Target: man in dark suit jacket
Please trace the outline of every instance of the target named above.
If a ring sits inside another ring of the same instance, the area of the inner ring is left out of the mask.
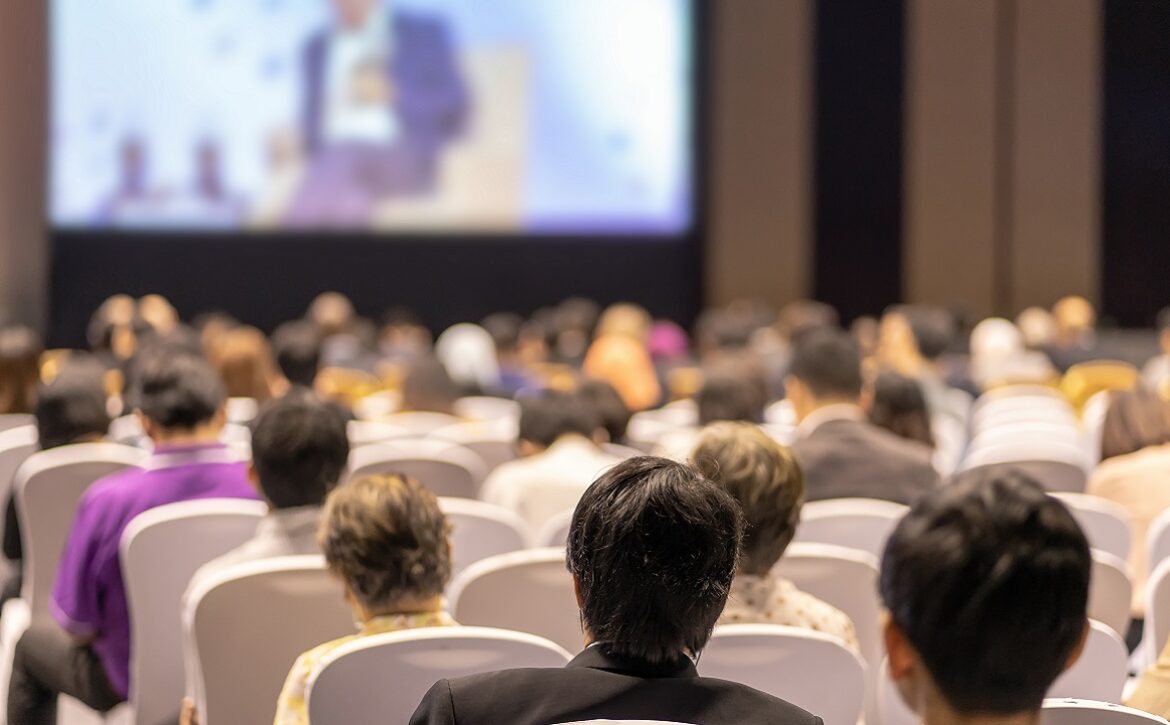
[[[294,224],[363,223],[372,205],[385,198],[433,193],[435,188],[441,152],[464,129],[470,108],[469,92],[459,70],[449,31],[443,20],[389,8],[384,0],[332,0],[337,26],[312,37],[305,52],[305,94],[303,132],[311,162],[308,177],[291,210],[289,221]]]
[[[546,725],[596,719],[651,719],[715,725],[823,725],[821,719],[783,701],[743,685],[698,676],[695,665],[726,602],[742,538],[742,518],[735,500],[692,467],[653,456],[627,460],[606,472],[584,494],[573,517],[568,542],[568,566],[575,582],[587,647],[564,669],[520,669],[440,681],[428,692],[411,720],[412,725],[489,725]]]
[[[906,504],[938,485],[939,477],[932,464],[932,450],[927,446],[901,438],[868,422],[860,405],[862,382],[859,355],[851,339],[844,332],[823,330],[809,333],[797,343],[785,386],[799,422],[798,440],[792,447],[804,474],[807,500],[818,500],[849,497],[875,498]]]

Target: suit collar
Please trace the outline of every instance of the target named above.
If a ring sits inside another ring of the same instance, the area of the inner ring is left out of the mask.
[[[567,664],[567,668],[587,668],[646,678],[697,678],[698,674],[695,665],[685,657],[677,662],[661,664],[613,656],[607,653],[605,644],[596,644],[586,648]]]
[[[858,405],[845,403],[828,405],[813,411],[799,424],[797,429],[799,437],[803,438],[811,436],[816,430],[827,424],[845,421],[850,422],[858,422],[865,419],[864,413]]]

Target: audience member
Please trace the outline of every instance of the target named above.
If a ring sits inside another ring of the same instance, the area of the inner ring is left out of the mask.
[[[1043,307],[1029,307],[1020,312],[1015,319],[1015,323],[1020,333],[1025,347],[1030,350],[1044,350],[1054,342],[1056,337],[1056,322],[1051,312]]]
[[[496,350],[496,343],[489,332],[478,325],[467,323],[460,323],[449,328],[437,338],[434,349],[435,355],[443,365],[454,382],[464,395],[480,395],[490,393],[498,387],[500,380],[500,368]]]
[[[40,377],[40,361],[43,350],[42,344],[36,333],[27,327],[12,326],[0,329],[0,415],[17,414],[33,414],[35,405],[37,387]]]
[[[321,365],[322,337],[317,328],[310,322],[298,320],[285,323],[275,329],[271,339],[272,347],[276,363],[281,373],[292,386],[313,389]]]
[[[662,393],[656,370],[647,348],[647,341],[652,321],[646,311],[634,305],[622,304],[612,306],[603,313],[597,328],[597,337],[589,348],[581,368],[587,377],[607,381],[619,392],[628,407],[635,412],[645,410],[659,404]]]
[[[969,368],[975,383],[984,390],[1004,384],[1023,383],[1047,383],[1057,377],[1057,373],[1046,353],[1026,349],[1021,333],[1012,322],[1005,318],[986,318],[974,326],[969,337],[970,359]]]
[[[795,348],[789,376],[784,381],[798,421],[798,439],[793,448],[804,474],[808,500],[854,497],[878,498],[906,504],[938,485],[938,475],[932,465],[930,447],[906,440],[868,422],[860,406],[862,375],[857,349],[846,332],[818,330],[802,335]]]
[[[598,444],[604,440],[603,421],[597,410],[577,394],[551,390],[521,396],[518,441],[519,459],[501,464],[486,478],[479,497],[488,502],[518,511],[533,488],[554,484],[583,491],[605,470],[621,460],[604,452]]]
[[[1102,461],[1090,475],[1086,490],[1089,494],[1111,500],[1125,508],[1130,517],[1132,540],[1129,558],[1129,572],[1134,584],[1131,612],[1139,619],[1144,616],[1147,561],[1146,538],[1149,526],[1156,517],[1170,506],[1170,405],[1151,392],[1140,390],[1112,393],[1102,429],[1101,446]],[[1135,624],[1140,638],[1140,621]]]
[[[914,380],[920,385],[925,396],[930,417],[947,416],[961,426],[965,426],[972,402],[969,394],[948,386],[940,360],[949,349],[956,334],[954,318],[945,309],[934,307],[902,305],[887,311],[880,324],[878,359],[883,365]]]
[[[699,424],[704,425],[720,421],[741,421],[759,424],[764,423],[764,412],[768,401],[767,386],[762,374],[755,367],[742,362],[727,362],[710,367],[705,373],[703,383],[696,397]]]
[[[631,417],[631,412],[613,386],[603,381],[595,380],[584,380],[576,391],[583,401],[600,415],[602,427],[606,433],[608,442],[621,445],[625,444],[627,428]]]
[[[1157,319],[1157,327],[1159,338],[1160,354],[1146,362],[1142,372],[1145,383],[1150,389],[1161,393],[1165,397],[1170,397],[1166,393],[1170,392],[1170,307],[1166,307],[1159,312]]]
[[[67,445],[101,440],[107,434],[111,420],[108,412],[103,383],[104,368],[95,358],[74,356],[64,362],[53,381],[40,387],[37,394],[34,414],[38,435],[38,448],[45,450]],[[23,557],[23,550],[20,525],[15,503],[15,492],[10,489],[5,492],[6,497],[3,542],[3,555],[14,564],[14,575],[6,582],[0,595],[0,602],[19,596],[22,579],[20,564]]]
[[[739,684],[699,677],[694,667],[726,603],[737,562],[742,533],[741,515],[733,498],[689,466],[650,456],[627,460],[600,477],[587,491],[574,512],[568,543],[568,567],[575,583],[586,647],[566,668],[512,670],[437,682],[412,716],[411,725],[441,725],[459,723],[500,723],[534,725],[596,719],[645,719],[743,725],[818,724],[821,720],[789,704]]]
[[[1063,373],[1076,364],[1097,359],[1096,318],[1096,310],[1088,300],[1079,296],[1067,296],[1058,301],[1053,308],[1053,314],[1056,325],[1056,333],[1052,344],[1044,349],[1055,368]]]
[[[895,372],[888,371],[879,374],[874,382],[872,393],[868,402],[868,417],[870,422],[902,438],[920,443],[933,448],[935,444],[931,428],[931,419],[923,389],[915,380]]]
[[[924,725],[971,723],[1002,725],[1038,722],[1043,699],[1055,679],[1081,655],[1088,632],[1087,612],[1091,559],[1087,541],[1069,511],[1032,479],[1014,470],[998,474],[974,473],[919,499],[888,540],[881,567],[880,593],[886,608],[885,641],[891,676],[902,697]]]
[[[252,327],[237,327],[223,333],[210,358],[225,385],[226,393],[229,398],[250,398],[261,404],[284,393],[289,384],[279,373],[268,341],[261,331]]]
[[[57,694],[71,695],[103,713],[126,699],[129,689],[130,621],[118,553],[122,534],[134,516],[155,507],[180,501],[207,498],[256,498],[242,463],[217,441],[224,423],[224,390],[215,372],[200,359],[161,353],[144,362],[139,383],[139,405],[143,427],[156,446],[154,455],[146,466],[120,472],[95,482],[83,496],[64,550],[53,592],[52,609],[59,625],[34,623],[17,644],[8,698],[9,721],[30,725],[56,722]]]
[[[691,456],[694,467],[737,499],[744,516],[744,535],[739,565],[720,623],[766,623],[799,627],[831,634],[856,651],[858,646],[853,624],[844,613],[811,595],[801,591],[791,582],[775,574],[774,568],[795,535],[804,501],[804,485],[801,471],[790,451],[765,434],[756,426],[744,423],[724,422],[705,427]]]
[[[134,353],[134,343],[132,325],[135,314],[135,300],[128,295],[118,294],[107,298],[93,314],[87,327],[86,336],[90,351],[109,369],[117,368]]]
[[[301,655],[292,666],[278,701],[275,725],[307,725],[309,721],[305,698],[308,681],[319,664],[335,649],[360,637],[412,628],[455,625],[443,608],[442,594],[452,573],[449,527],[434,496],[415,480],[395,475],[366,477],[337,488],[330,494],[324,509],[318,539],[329,569],[342,582],[345,597],[361,627],[359,633],[325,643]]]
[[[490,393],[510,397],[535,383],[528,369],[531,364],[543,362],[547,356],[544,330],[536,329],[535,323],[527,323],[520,315],[513,313],[495,313],[484,318],[482,325],[493,340],[498,368],[498,379]]]
[[[440,361],[433,358],[418,361],[407,372],[402,383],[402,410],[406,412],[427,412],[440,413],[453,416],[455,403],[461,395],[459,388]]]

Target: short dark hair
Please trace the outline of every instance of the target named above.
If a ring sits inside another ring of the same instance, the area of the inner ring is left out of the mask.
[[[741,506],[745,522],[740,571],[749,575],[766,576],[794,538],[805,496],[803,474],[791,450],[772,439],[757,426],[748,423],[722,422],[704,428],[691,457],[694,465],[706,476],[729,492]]]
[[[859,353],[856,344],[848,333],[839,330],[817,329],[800,336],[795,343],[789,374],[803,382],[816,397],[840,397],[854,399],[859,397],[862,387],[862,377]]]
[[[603,425],[601,416],[596,408],[588,404],[578,394],[552,389],[546,389],[519,396],[520,412],[518,440],[530,442],[542,447],[550,446],[563,436],[573,434],[591,438]]]
[[[886,545],[881,567],[880,592],[893,620],[915,648],[947,702],[960,713],[1010,714],[1038,710],[1049,687],[1062,671],[1083,634],[1086,625],[1091,559],[1088,542],[1070,512],[1037,482],[1015,468],[962,474],[949,486],[922,496],[898,525]]]
[[[253,424],[252,439],[253,464],[264,496],[276,509],[321,505],[329,492],[337,483],[346,464],[349,452],[346,424],[336,408],[320,400],[308,391],[295,391],[264,406]]]
[[[732,497],[693,467],[661,458],[645,456],[625,460],[601,475],[583,495],[573,515],[567,545],[567,566],[579,583],[582,600],[582,620],[594,639],[612,656],[658,663],[677,661],[687,653],[697,656],[706,644],[725,605],[736,569],[743,528],[739,506]]]
[[[928,405],[922,387],[916,380],[892,371],[882,371],[873,383],[873,398],[868,417],[872,423],[906,439],[916,441],[933,448],[935,444]]]
[[[696,401],[700,426],[720,421],[742,421],[754,423],[763,423],[768,397],[767,383],[757,369],[745,363],[728,361],[714,366],[705,371],[703,383],[696,396]]]
[[[889,312],[902,316],[908,327],[920,354],[928,360],[935,360],[950,349],[957,332],[957,323],[951,312],[943,308],[923,305],[901,305],[893,308]]]
[[[585,380],[578,388],[578,394],[587,404],[591,405],[600,417],[602,426],[606,431],[611,442],[620,443],[624,440],[632,413],[619,394],[610,383],[600,380]]]
[[[206,361],[198,357],[159,350],[148,355],[142,361],[137,382],[137,406],[146,417],[164,429],[190,430],[213,419],[225,402],[226,395],[222,381]]]
[[[52,382],[41,386],[38,392],[35,413],[39,444],[42,449],[48,449],[106,435],[111,421],[104,384],[104,366],[88,356],[75,356],[65,361]]]
[[[312,387],[320,368],[323,341],[320,332],[316,326],[306,320],[297,320],[282,324],[274,330],[271,340],[275,359],[281,372],[291,384],[306,387]]]
[[[318,534],[318,540],[329,568],[343,578],[360,603],[375,612],[390,607],[403,599],[427,599],[441,595],[451,576],[451,556],[448,525],[435,497],[416,480],[398,475],[381,475],[361,478],[334,489],[327,500]]]

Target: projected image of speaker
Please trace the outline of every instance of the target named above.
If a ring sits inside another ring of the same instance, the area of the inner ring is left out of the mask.
[[[51,217],[58,227],[154,229],[445,230],[476,232],[676,235],[689,229],[693,220],[693,0],[197,0],[53,0],[53,116]]]

